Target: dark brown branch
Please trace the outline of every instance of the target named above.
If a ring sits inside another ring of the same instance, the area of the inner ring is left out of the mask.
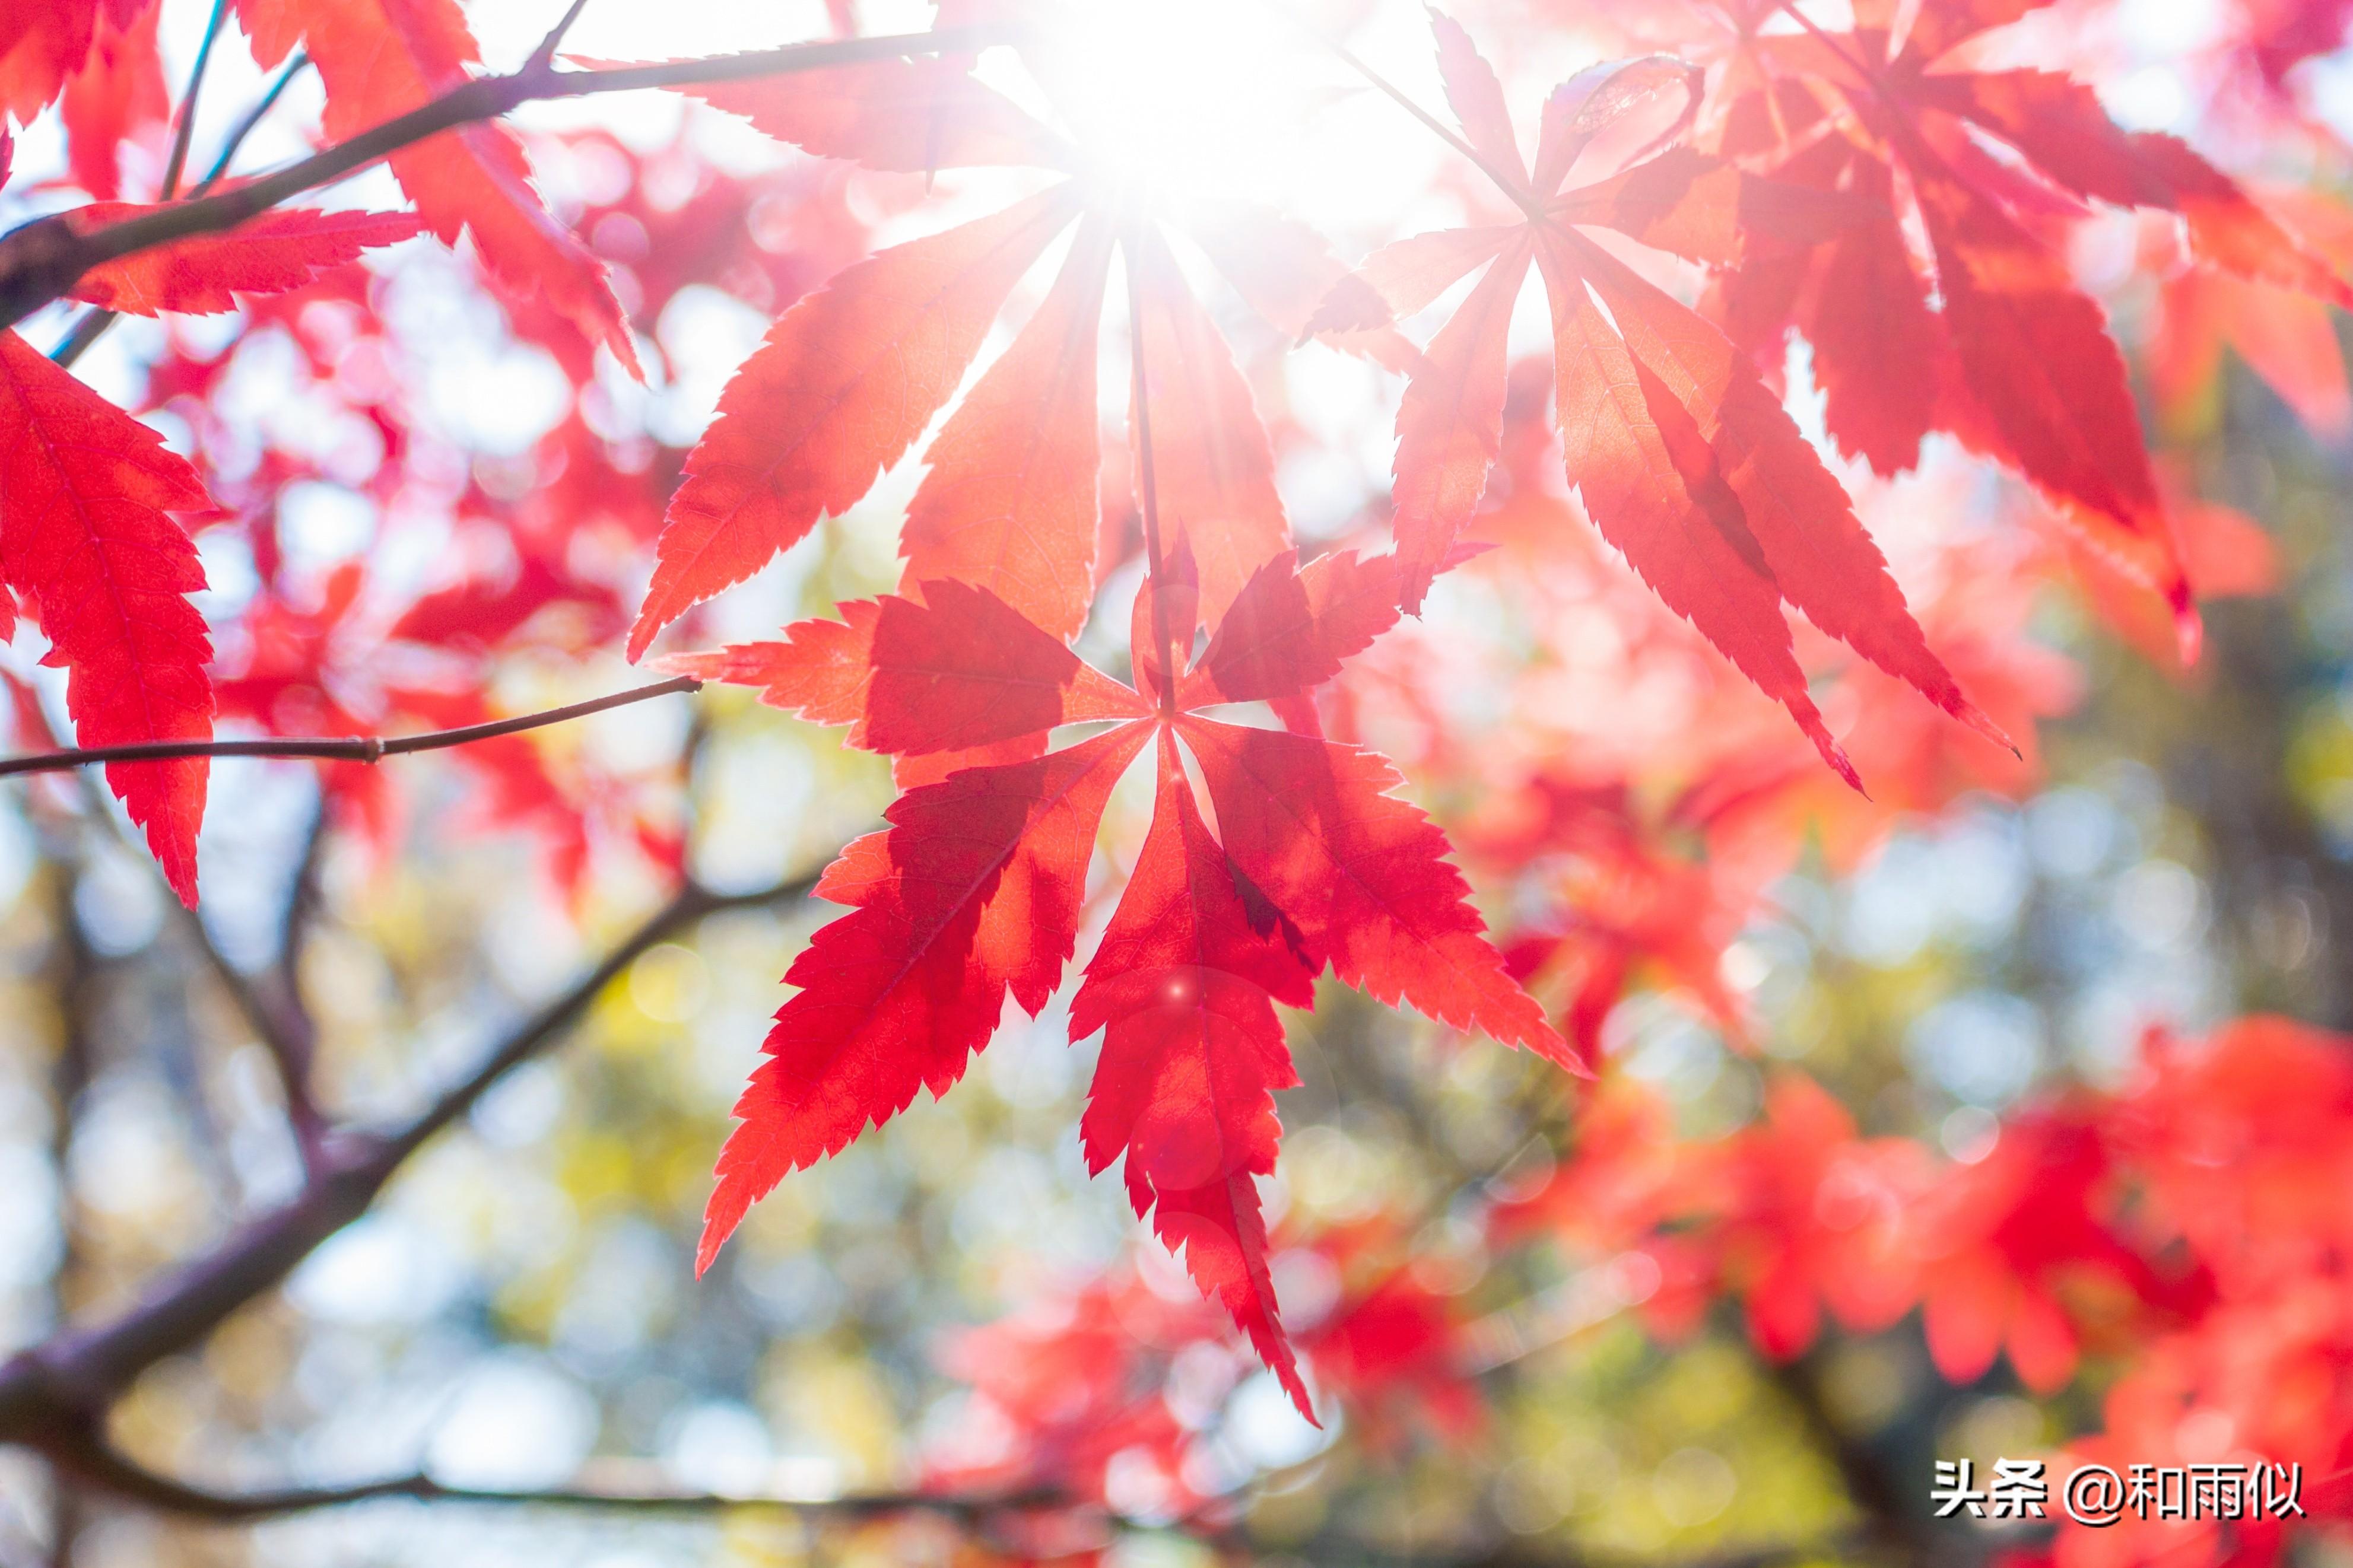
[[[582,1015],[599,992],[647,950],[708,915],[804,896],[814,884],[813,877],[795,877],[765,888],[723,895],[689,884],[576,983],[524,1020],[491,1050],[479,1068],[448,1089],[412,1121],[386,1134],[340,1131],[324,1140],[318,1163],[302,1192],[289,1204],[242,1226],[211,1251],[175,1271],[137,1305],[109,1321],[88,1329],[67,1330],[0,1365],[0,1441],[43,1444],[77,1420],[88,1422],[147,1367],[203,1341],[235,1311],[276,1285],[326,1238],[361,1215],[411,1152],[467,1112],[502,1075],[543,1049]]]
[[[763,78],[912,55],[971,53],[1014,37],[1013,30],[1000,26],[972,26],[923,33],[820,42],[702,59],[561,72],[536,61],[510,75],[477,78],[417,108],[271,174],[80,235],[72,230],[69,213],[41,218],[0,238],[0,327],[10,326],[68,292],[88,269],[150,248],[199,235],[227,231],[297,195],[324,185],[445,131],[501,116],[528,102],[612,92]]]
[[[578,1016],[601,991],[648,950],[710,915],[732,910],[751,909],[807,896],[818,879],[811,873],[749,891],[720,894],[691,883],[612,951],[585,977],[520,1026],[469,1078],[453,1086],[420,1116],[384,1142],[385,1150],[394,1166],[441,1129],[468,1112],[500,1077],[536,1054]]]
[[[43,1452],[77,1479],[124,1500],[179,1516],[221,1523],[242,1522],[385,1499],[518,1507],[691,1514],[754,1508],[861,1519],[923,1511],[970,1521],[1014,1510],[1049,1506],[1060,1500],[1034,1494],[965,1495],[906,1492],[856,1493],[818,1500],[691,1491],[622,1491],[574,1487],[513,1492],[443,1485],[420,1472],[353,1484],[237,1492],[216,1491],[150,1470],[81,1431],[69,1431],[42,1444]]]
[[[1820,1377],[1820,1352],[1793,1362],[1767,1363],[1767,1373],[1799,1417],[1801,1431],[1837,1468],[1849,1500],[1862,1517],[1862,1534],[1895,1560],[1928,1568],[1949,1558],[1951,1542],[1938,1532],[1915,1500],[1926,1493],[1909,1494],[1869,1445],[1847,1431],[1829,1406]]]
[[[698,690],[702,683],[691,678],[679,677],[616,694],[507,719],[458,728],[393,737],[269,738],[248,740],[135,742],[108,747],[80,748],[0,759],[0,776],[64,771],[89,764],[182,758],[237,756],[347,761],[373,764],[385,757],[449,748],[562,722],[659,697]]]
[[[699,681],[678,678],[611,696],[483,724],[386,739],[376,737],[148,743],[62,751],[0,761],[0,775],[59,771],[90,763],[195,755],[245,755],[346,760],[373,763],[385,756],[446,748],[552,724],[659,696],[699,689]],[[197,913],[174,903],[183,926],[208,968],[258,1034],[278,1073],[290,1126],[306,1173],[321,1174],[327,1127],[310,1092],[309,1073],[312,1032],[289,969],[282,994],[275,994],[235,965],[215,943]],[[86,775],[82,783],[89,813],[136,855],[141,852],[102,792]],[[316,843],[306,850],[304,876],[308,875]]]
[[[58,1054],[50,1077],[55,1111],[51,1126],[49,1152],[53,1167],[62,1173],[69,1170],[69,1152],[79,1121],[81,1100],[100,1067],[89,1019],[90,994],[96,979],[97,961],[77,915],[74,893],[85,868],[54,850],[50,857],[57,872],[53,940],[57,949],[52,984],[60,1029]],[[60,1245],[49,1276],[47,1294],[56,1322],[67,1321],[73,1308],[73,1286],[82,1260],[82,1226],[71,1181],[58,1181],[56,1216]],[[72,1568],[84,1511],[82,1490],[69,1477],[52,1477],[49,1526],[51,1568]]]

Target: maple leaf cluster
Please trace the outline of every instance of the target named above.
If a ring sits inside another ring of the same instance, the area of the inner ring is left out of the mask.
[[[1947,405],[2031,406],[2016,361],[1979,367],[1974,347],[2090,318],[2094,342],[2056,345],[2094,383],[2067,419],[2116,417],[2053,458],[2018,433],[1987,448],[2158,553],[2114,549],[2189,620],[2189,593],[2123,388],[2121,360],[2056,256],[1957,174],[1930,187],[1924,114],[1884,82],[1841,132],[1857,149],[1825,177],[1787,178],[1760,134],[1711,133],[1715,153],[1679,144],[1705,98],[1699,69],[1654,58],[1590,69],[1549,99],[1533,162],[1524,162],[1498,80],[1459,26],[1435,15],[1440,68],[1466,151],[1523,218],[1404,239],[1346,274],[1260,216],[1257,247],[1328,281],[1299,331],[1376,341],[1471,273],[1482,279],[1412,359],[1398,418],[1389,582],[1345,552],[1293,573],[1264,434],[1226,348],[1185,286],[1157,219],[1082,174],[988,217],[877,254],[785,313],[732,384],[669,510],[632,654],[693,603],[743,579],[870,488],[956,392],[993,316],[1058,234],[1078,228],[1047,300],[941,427],[902,535],[909,596],[670,668],[744,684],[903,763],[892,830],[850,850],[819,890],[860,911],[821,932],[803,959],[720,1169],[702,1260],[775,1182],[903,1109],[919,1084],[943,1093],[993,1030],[1007,994],[1039,1012],[1074,944],[1087,846],[1113,777],[1144,747],[1149,689],[1161,687],[1155,828],[1071,1012],[1074,1037],[1109,1028],[1085,1133],[1094,1169],[1124,1153],[1130,1194],[1306,1405],[1279,1337],[1248,1177],[1272,1169],[1271,1090],[1291,1082],[1268,1000],[1303,1005],[1322,969],[1457,1026],[1542,1047],[1551,1033],[1485,948],[1434,836],[1406,830],[1386,767],[1319,741],[1309,694],[1451,566],[1503,449],[1509,317],[1532,266],[1551,300],[1560,457],[1586,516],[1660,597],[1787,710],[1835,773],[1862,784],[1808,690],[1783,606],[1996,742],[2010,745],[1936,657],[1841,488],[1736,342],[1580,231],[1605,227],[1724,270],[1720,292],[1899,232],[1886,192],[1849,175],[1870,153],[1915,158],[1913,189],[1952,206],[1955,236],[1939,254],[1958,363]],[[760,84],[703,94],[781,139],[889,168],[970,163],[1076,164],[1051,131],[938,61],[863,72],[839,97]],[[1053,642],[1082,621],[1096,541],[1093,346],[1114,249],[1124,258],[1135,387],[1129,416],[1150,574],[1136,605],[1127,707]],[[2168,170],[2173,186],[2088,184],[2084,193],[2178,207],[2221,258],[2333,294],[2343,287],[2225,179],[2175,142],[2116,134],[2118,156]],[[1682,110],[1630,165],[1570,184],[1588,149],[1678,93]],[[1571,1019],[1589,1052],[1630,944],[1604,938]],[[1430,938],[1386,928],[1431,892],[1463,954],[1423,968]],[[1648,893],[1704,993],[1713,948],[1665,888]],[[1194,703],[1267,701],[1302,740],[1187,716]],[[1020,763],[1057,723],[1127,720],[1082,745]],[[1835,434],[1879,395],[1824,372]],[[1926,417],[1873,448],[1885,470],[1915,462]],[[1271,647],[1246,676],[1217,673],[1239,630]],[[1155,985],[1187,1014],[1142,1034],[1133,1017]],[[1200,822],[1180,750],[1198,765],[1217,808],[1218,836]],[[1195,643],[1197,616],[1213,629],[1194,676],[1163,676]],[[1876,374],[1934,386],[1930,353]],[[1777,130],[1830,147],[1823,110]],[[1757,339],[1757,306],[1725,305]],[[987,593],[934,602],[953,580]],[[1780,39],[1746,45],[1753,71]]]
[[[2348,1325],[2336,1305],[2344,1208],[2333,1194],[2347,1109],[2344,1039],[2282,1019],[2253,1016],[2198,1041],[2153,1033],[2137,1079],[2117,1092],[2071,1090],[2015,1107],[1967,1162],[1936,1155],[1908,1138],[1860,1136],[1852,1115],[1810,1079],[1778,1076],[1757,1122],[1719,1143],[1678,1144],[1664,1110],[1627,1085],[1589,1110],[1588,1129],[1551,1184],[1504,1224],[1556,1229],[1585,1248],[1637,1248],[1652,1258],[1663,1286],[1641,1309],[1656,1331],[1687,1333],[1712,1296],[1734,1296],[1760,1352],[1783,1360],[1809,1350],[1830,1324],[1854,1334],[1879,1331],[1916,1310],[1933,1363],[1954,1384],[1974,1384],[2002,1358],[2027,1390],[2049,1395],[2077,1381],[2086,1356],[2122,1357],[2123,1370],[2105,1389],[2101,1428],[2052,1458],[2060,1476],[2077,1464],[2295,1463],[2312,1479],[2304,1507],[2314,1521],[2345,1517],[2344,1471],[2353,1413],[2340,1388]],[[2183,1526],[2127,1518],[2118,1531],[2063,1527],[2052,1555],[2067,1565],[2207,1558],[2279,1561],[2290,1534],[2278,1521]]]
[[[1832,1333],[1873,1336],[1915,1314],[1934,1366],[1955,1387],[1980,1384],[2000,1362],[2037,1395],[2080,1386],[2088,1356],[2104,1360],[2098,1429],[2044,1457],[2063,1478],[2075,1465],[2301,1464],[2307,1523],[2343,1521],[2353,1509],[2342,1479],[2353,1439],[2340,1271],[2346,1212],[2334,1192],[2347,1142],[2347,1040],[2279,1018],[2252,1017],[2198,1041],[2153,1033],[2139,1079],[2117,1092],[2071,1090],[2015,1106],[1965,1159],[1939,1154],[1910,1137],[1861,1135],[1852,1114],[1810,1077],[1778,1071],[1757,1121],[1724,1138],[1686,1140],[1657,1091],[1613,1070],[1580,1105],[1559,1162],[1539,1184],[1474,1210],[1478,1253],[1496,1260],[1546,1248],[1585,1271],[1599,1307],[1565,1317],[1557,1332],[1578,1332],[1623,1314],[1671,1346],[1701,1331],[1715,1300],[1736,1302],[1748,1338],[1767,1361],[1792,1361]],[[1063,1504],[1029,1527],[1069,1552],[1089,1548],[1087,1510],[1215,1527],[1245,1505],[1255,1473],[1218,1458],[1217,1436],[1233,1411],[1241,1369],[1201,1358],[1221,1338],[1214,1320],[1128,1262],[955,1341],[942,1361],[977,1402],[963,1429],[932,1455],[932,1487],[1059,1488]],[[1527,1335],[1528,1310],[1487,1310],[1457,1282],[1436,1287],[1401,1242],[1402,1215],[1293,1226],[1276,1237],[1278,1267],[1320,1282],[1311,1319],[1298,1331],[1327,1414],[1342,1413],[1366,1443],[1480,1447],[1493,1436],[1481,1376],[1550,1341]],[[2284,1562],[2294,1522],[2126,1519],[2118,1529],[2065,1525],[2049,1549],[2004,1560],[2074,1568],[2162,1561]]]
[[[962,53],[910,53],[681,89],[810,156],[756,188],[593,132],[530,143],[500,119],[468,120],[385,154],[406,212],[277,209],[81,268],[61,297],[137,317],[237,313],[236,353],[168,328],[142,405],[184,433],[173,445],[9,329],[0,331],[0,623],[37,625],[81,746],[206,742],[219,719],[274,737],[456,728],[495,718],[491,680],[523,659],[631,658],[869,496],[922,446],[900,530],[901,585],[754,641],[660,657],[667,672],[740,686],[891,761],[902,795],[816,885],[842,913],[804,949],[718,1164],[698,1268],[779,1182],[959,1079],[1015,1004],[1040,1016],[1093,933],[1068,1011],[1072,1042],[1103,1037],[1080,1140],[1311,1420],[1314,1402],[1277,1301],[1260,1185],[1277,1167],[1276,1093],[1298,1084],[1279,1008],[1310,1009],[1323,977],[1590,1075],[1611,1009],[1640,971],[1663,973],[1731,1036],[1746,1027],[1723,952],[1812,832],[1847,866],[1904,811],[2031,781],[2032,725],[2072,700],[2073,674],[2018,635],[2051,562],[2020,530],[1899,560],[1863,519],[1942,434],[2025,480],[2113,620],[2194,657],[2199,599],[2263,585],[2242,521],[2181,491],[2147,452],[2120,349],[2063,248],[2092,202],[2162,216],[2161,399],[2191,399],[2232,342],[2322,430],[2347,420],[2342,363],[2308,342],[2352,297],[2325,209],[2291,226],[2179,138],[2123,129],[2071,75],[1985,65],[1986,37],[2039,9],[2026,0],[1858,1],[1840,32],[1786,5],[1718,0],[1552,90],[1529,135],[1466,27],[1430,17],[1469,222],[1390,240],[1351,267],[1306,225],[1262,207],[1176,207],[1097,165],[1051,100],[1017,103]],[[1939,1365],[1968,1377],[2004,1350],[2030,1385],[2065,1381],[2078,1337],[2047,1275],[2100,1268],[2152,1322],[2192,1326],[2231,1293],[2216,1259],[2174,1278],[2101,1206],[2126,1110],[2054,1109],[1965,1173],[1931,1170],[1915,1147],[1861,1141],[1834,1102],[1793,1085],[1755,1131],[1674,1164],[1621,1219],[1683,1302],[1736,1294],[1768,1353],[1922,1309]],[[186,212],[153,0],[37,0],[0,17],[0,105],[22,124],[54,102],[79,205],[55,221],[79,240]],[[581,391],[557,426],[511,469],[437,459],[362,258],[427,237],[468,249],[510,335],[544,349]],[[1201,284],[1212,278],[1303,352],[1345,353],[1401,376],[1386,512],[1339,539],[1298,537],[1276,478],[1295,428],[1269,416]],[[254,63],[317,70],[325,140],[344,142],[480,79],[480,51],[455,0],[235,0]],[[542,834],[557,879],[576,889],[596,842],[623,841],[676,874],[683,838],[646,778],[612,778],[507,736],[465,751],[490,819]],[[721,287],[775,318],[689,446],[615,437],[614,388],[672,368],[645,328],[695,286]],[[290,485],[353,477],[377,508],[446,521],[447,572],[421,586],[357,563],[308,577],[286,564],[278,510]],[[174,890],[193,907],[208,763],[195,755],[109,762],[107,776]],[[1545,639],[1483,736],[1446,710],[1465,654],[1441,629],[1452,593],[1510,600]],[[923,210],[913,178],[1010,169],[1025,193],[997,210],[873,252],[842,165],[909,180],[889,217]],[[1430,1311],[1377,1289],[1303,1342],[1330,1381],[1422,1376]],[[245,343],[287,343],[333,446],[223,416]],[[1496,943],[1440,827],[1375,741],[1457,800],[1465,863],[1527,888]],[[1150,823],[1106,900],[1090,879],[1115,788],[1138,765],[1151,775]],[[192,529],[240,545],[254,585],[227,625],[198,613],[207,577]],[[386,849],[397,803],[375,772],[345,766],[322,787]],[[2243,46],[2273,81],[2318,26],[2307,16],[2251,26]],[[1037,1427],[1127,1421],[1008,1384],[991,1396]],[[1106,440],[1100,361],[1124,308],[1126,438]],[[615,191],[553,205],[534,180],[568,162],[623,170]],[[1792,333],[1805,342],[1826,440],[1808,439],[1786,396]],[[945,6],[942,19],[1051,28],[1043,2]],[[1513,320],[1534,274],[1550,354],[1514,359]],[[2073,1229],[2024,1234],[2024,1191],[2068,1194]],[[1051,280],[992,358],[1000,320],[1039,271]],[[1578,641],[1578,617],[1612,627],[1607,658]]]

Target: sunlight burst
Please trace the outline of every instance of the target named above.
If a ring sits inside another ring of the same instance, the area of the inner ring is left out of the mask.
[[[1162,199],[1181,203],[1207,199],[1266,199],[1277,191],[1311,101],[1301,90],[1298,41],[1267,6],[1231,0],[1090,0],[1058,12],[1028,56],[1029,73],[1093,170]]]

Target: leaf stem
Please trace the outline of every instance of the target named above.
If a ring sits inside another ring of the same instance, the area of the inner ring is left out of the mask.
[[[1173,716],[1178,672],[1174,658],[1173,639],[1163,587],[1164,551],[1158,518],[1155,468],[1151,427],[1145,347],[1143,282],[1138,243],[1143,219],[1133,219],[1121,241],[1128,292],[1132,372],[1132,405],[1137,443],[1137,487],[1147,554],[1147,591],[1151,595],[1152,624],[1158,663],[1157,699],[1164,716]]]
[[[1882,72],[1873,68],[1864,59],[1852,53],[1802,12],[1794,0],[1776,0],[1777,7],[1796,22],[1801,29],[1883,98],[1900,108]]]
[[[1479,170],[1534,222],[1545,225],[1548,220],[1542,203],[1527,183],[1493,163],[1470,142],[1360,58],[1339,39],[1302,16],[1281,0],[1267,0],[1271,8],[1389,99]]]
[[[347,761],[373,764],[388,756],[443,749],[536,729],[659,697],[698,690],[702,683],[691,677],[679,677],[618,693],[495,721],[395,737],[330,737],[134,742],[112,746],[72,749],[0,759],[0,777],[63,771],[90,764],[205,757],[242,756]]]

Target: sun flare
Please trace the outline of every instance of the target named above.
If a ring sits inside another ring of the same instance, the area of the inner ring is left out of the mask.
[[[1041,97],[1051,118],[1064,125],[1093,172],[1166,200],[1262,199],[1274,194],[1312,101],[1300,90],[1299,42],[1266,6],[1232,0],[1089,0],[1053,10],[1036,45],[1025,49],[1030,98]]]

